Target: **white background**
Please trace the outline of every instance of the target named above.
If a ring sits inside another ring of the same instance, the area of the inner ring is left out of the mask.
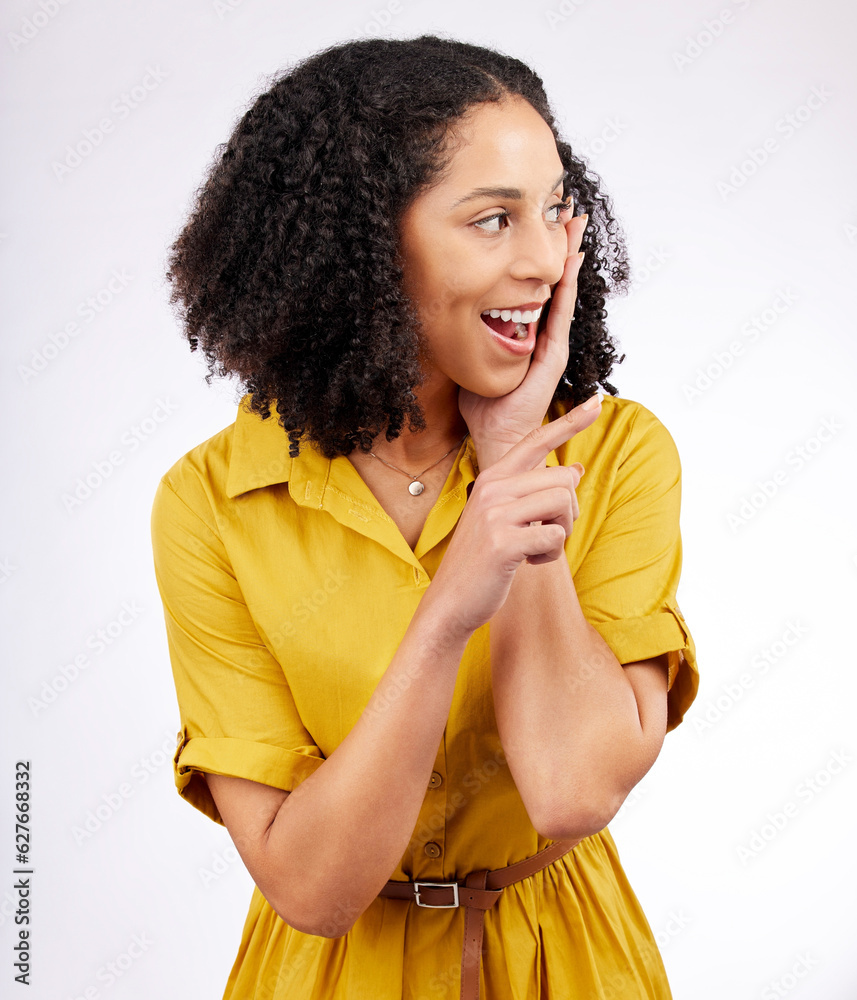
[[[236,952],[252,886],[224,831],[182,802],[173,789],[170,767],[178,716],[150,550],[149,513],[157,480],[179,456],[235,419],[236,387],[203,381],[204,365],[188,348],[168,305],[164,261],[217,146],[270,77],[332,42],[371,33],[405,37],[435,31],[503,49],[529,62],[543,77],[566,137],[600,175],[626,233],[637,278],[630,295],[611,304],[611,329],[628,357],[611,376],[622,395],[650,407],[672,432],[682,456],[684,571],[678,599],[697,643],[702,680],[699,698],[611,827],[627,872],[658,937],[676,1000],[794,997],[852,1000],[857,994],[855,891],[855,678],[852,632],[857,584],[857,538],[853,527],[855,323],[855,14],[841,2],[561,0],[547,2],[395,0],[387,6],[338,2],[107,0],[11,1],[3,9],[3,274],[4,529],[0,543],[5,681],[0,832],[0,991],[18,996],[13,977],[13,764],[30,758],[33,784],[32,998],[219,998]],[[85,138],[107,117],[113,126],[88,153]],[[69,504],[79,479],[97,484],[83,502]]]

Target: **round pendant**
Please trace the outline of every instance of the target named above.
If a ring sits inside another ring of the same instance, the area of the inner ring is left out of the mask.
[[[422,483],[418,481],[414,481],[409,485],[408,489],[410,494],[414,496],[418,496],[423,492],[425,487]]]

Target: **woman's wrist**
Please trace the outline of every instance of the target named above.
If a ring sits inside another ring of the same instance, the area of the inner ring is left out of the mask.
[[[440,660],[451,652],[462,655],[469,639],[476,629],[465,622],[457,612],[458,603],[444,585],[441,566],[422,598],[412,621],[415,626],[423,631],[424,642],[431,645],[434,654]]]
[[[514,445],[518,439],[504,442],[495,440],[483,442],[474,441],[477,463],[480,472],[484,471],[501,459]]]

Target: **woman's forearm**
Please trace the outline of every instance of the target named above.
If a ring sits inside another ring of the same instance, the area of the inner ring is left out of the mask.
[[[565,558],[539,565],[522,564],[516,574],[508,600],[489,622],[495,712],[500,736],[511,771],[534,826],[550,839],[590,835],[607,824],[651,762],[648,751],[653,739],[643,731],[634,691],[615,655],[583,615]]]
[[[329,937],[342,936],[374,899],[398,865],[411,840],[426,793],[451,706],[458,670],[469,636],[450,627],[441,592],[427,590],[391,662],[356,724],[324,764],[285,798],[268,831],[266,846],[267,867],[275,876],[263,890],[274,907],[300,930]]]

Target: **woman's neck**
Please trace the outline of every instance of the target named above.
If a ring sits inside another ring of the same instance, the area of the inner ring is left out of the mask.
[[[376,438],[372,450],[387,461],[408,471],[417,472],[440,458],[467,435],[468,427],[458,408],[458,385],[447,378],[430,380],[414,391],[423,409],[427,429],[414,433],[405,426],[397,438],[388,442],[383,433]]]

